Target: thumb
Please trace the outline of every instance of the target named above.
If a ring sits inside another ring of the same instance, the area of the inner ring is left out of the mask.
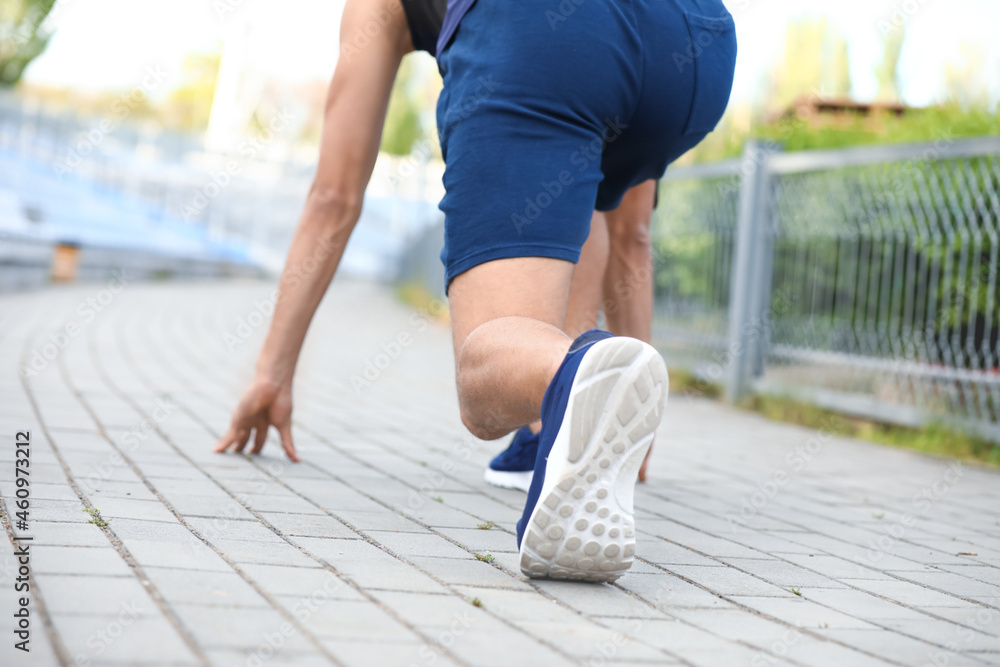
[[[279,426],[278,429],[282,445],[287,456],[294,462],[300,462],[300,460],[296,453],[293,441],[291,429],[291,419]]]

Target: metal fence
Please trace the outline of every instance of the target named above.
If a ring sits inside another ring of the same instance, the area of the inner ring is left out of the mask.
[[[956,141],[946,138],[927,144],[781,154],[774,146],[750,144],[741,160],[672,170],[665,175],[654,233],[658,254],[654,335],[671,363],[684,365],[705,379],[724,384],[728,398],[735,401],[750,391],[790,395],[828,408],[906,425],[943,421],[1000,441],[1000,297],[998,279],[1000,230],[1000,137]]]

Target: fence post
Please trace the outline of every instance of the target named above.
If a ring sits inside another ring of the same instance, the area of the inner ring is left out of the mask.
[[[737,219],[737,230],[730,290],[728,343],[726,353],[728,361],[725,382],[725,399],[734,404],[744,397],[748,389],[750,370],[760,343],[760,310],[766,308],[767,295],[761,293],[771,281],[764,274],[770,262],[763,244],[766,236],[767,172],[766,166],[768,157],[776,148],[756,141],[748,141],[744,150],[740,172],[740,192]]]

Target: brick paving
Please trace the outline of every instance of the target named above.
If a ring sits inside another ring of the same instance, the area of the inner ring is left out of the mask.
[[[0,296],[0,487],[8,516],[14,511],[14,432],[31,429],[31,654],[13,650],[16,562],[9,542],[0,555],[2,665],[648,665],[928,665],[945,666],[1000,665],[1000,474],[776,423],[700,399],[673,396],[656,443],[649,481],[637,494],[638,553],[633,569],[613,586],[525,580],[518,571],[514,532],[524,495],[483,485],[482,469],[501,445],[469,437],[458,420],[448,328],[399,306],[387,288],[340,281],[326,298],[307,342],[296,387],[295,436],[303,464],[288,463],[273,439],[261,457],[213,454],[209,447],[227,424],[230,409],[252,373],[270,286],[253,283],[133,284],[117,295],[84,286]],[[98,510],[108,525],[97,526],[85,509]]]

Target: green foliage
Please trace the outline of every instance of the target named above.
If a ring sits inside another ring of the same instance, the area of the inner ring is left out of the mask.
[[[89,514],[92,518],[87,522],[101,527],[105,527],[108,525],[108,521],[102,517],[100,511],[96,508],[84,508],[83,511]]]
[[[712,285],[707,279],[705,267],[712,264],[717,240],[713,234],[708,232],[701,234],[679,235],[665,241],[669,255],[663,259],[670,262],[669,271],[657,273],[657,289],[667,291],[676,298],[682,300],[693,298],[710,300],[711,296],[708,292]]]
[[[992,111],[982,108],[966,108],[953,104],[944,106],[910,110],[901,117],[890,114],[860,115],[841,115],[809,121],[797,117],[775,121],[759,128],[754,134],[758,137],[779,142],[785,151],[828,149],[877,144],[914,143],[993,135],[1000,134],[1000,111]],[[729,157],[740,154],[742,147]]]
[[[171,92],[163,110],[163,121],[165,126],[184,131],[201,131],[207,127],[211,111],[221,59],[221,53],[204,53],[185,56],[182,67],[180,85]]]
[[[876,70],[878,81],[878,96],[880,100],[894,102],[899,100],[899,88],[898,65],[906,32],[902,26],[897,26],[885,36],[883,47],[883,58]]]
[[[393,86],[383,131],[381,146],[381,150],[391,154],[403,156],[410,155],[415,144],[425,136],[420,119],[420,104],[413,90],[413,79],[412,60],[404,59],[399,69]]]
[[[42,24],[53,8],[56,0],[3,0],[0,4],[0,86],[12,86],[20,80],[28,64],[42,53],[47,46],[50,36],[40,29]]]
[[[754,411],[772,420],[792,423],[825,431],[841,437],[856,438],[884,445],[919,451],[928,454],[976,462],[1000,467],[1000,445],[974,435],[956,430],[940,423],[933,423],[923,428],[915,429],[847,416],[787,397],[755,395],[744,400],[740,407]],[[723,388],[716,383],[704,381],[682,368],[672,368],[670,374],[670,390],[673,395],[714,399],[722,396]]]
[[[495,558],[492,554],[484,554],[486,555],[479,554],[475,554],[475,558],[481,562],[490,563],[494,562]]]
[[[741,406],[755,411],[770,419],[789,422],[812,428],[820,428],[839,436],[866,440],[880,444],[914,450],[933,455],[976,462],[1000,467],[1000,446],[980,437],[959,431],[939,423],[932,424],[920,429],[909,428],[877,422],[872,420],[850,417],[785,397],[765,396],[756,395],[745,400]]]
[[[791,107],[796,100],[819,100],[846,96],[850,92],[849,61],[845,41],[822,21],[791,23],[787,28],[784,57],[772,72],[764,108],[731,106],[715,131],[685,157],[685,161],[708,162],[740,156],[747,140],[753,138],[773,140],[782,145],[784,151],[827,149],[878,144],[915,143],[1000,134],[1000,108],[987,102],[989,68],[985,67],[983,53],[973,46],[963,44],[961,60],[946,64],[945,84],[947,93],[944,105],[922,109],[913,109],[900,116],[884,112],[871,115],[842,113],[802,118]],[[898,64],[905,39],[905,31],[900,28],[887,33],[883,43],[883,55],[875,70],[879,85],[879,100],[887,103],[899,100]]]
[[[669,379],[671,393],[692,398],[718,399],[723,396],[723,388],[719,384],[701,379],[683,368],[670,368]]]
[[[396,286],[396,295],[400,301],[436,321],[446,324],[450,321],[450,314],[447,303],[434,296],[424,287],[417,283],[405,283]]]
[[[1000,108],[992,110],[982,106],[964,107],[956,103],[950,102],[940,106],[910,110],[901,116],[885,112],[868,115],[847,113],[806,119],[793,114],[753,126],[749,131],[741,131],[735,127],[731,116],[725,117],[719,127],[687,156],[692,163],[711,162],[740,156],[747,141],[752,138],[772,141],[780,144],[785,152],[842,148],[869,145],[933,142],[965,138],[1000,135]]]

